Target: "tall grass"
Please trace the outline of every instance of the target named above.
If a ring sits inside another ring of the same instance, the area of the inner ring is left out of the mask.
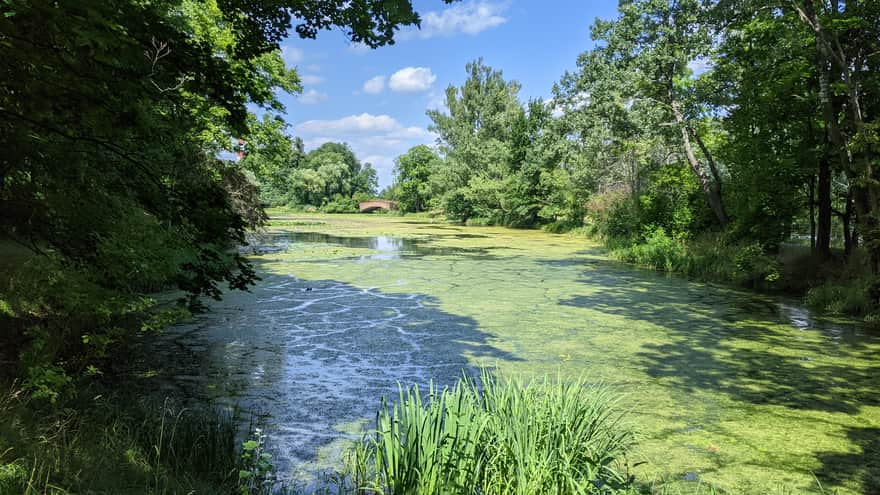
[[[432,386],[425,398],[418,388],[400,389],[398,401],[394,406],[383,405],[377,415],[375,431],[358,446],[351,472],[356,474],[360,488],[370,493],[389,495],[491,494],[504,495],[614,493],[628,491],[633,480],[626,462],[626,454],[635,442],[633,432],[623,421],[624,415],[608,388],[588,384],[582,380],[569,381],[547,379],[525,382],[516,378],[502,380],[484,371],[479,384],[465,377],[454,386],[440,391]]]
[[[30,399],[14,388],[0,395],[0,484],[0,495],[83,493],[131,494],[226,493],[237,491],[239,467],[241,463],[237,440],[238,422],[232,415],[219,410],[191,410],[179,408],[167,401],[159,405],[140,404],[129,396],[100,396],[66,403],[64,408],[52,407]]]
[[[686,241],[672,238],[661,229],[655,229],[647,234],[642,242],[632,242],[631,240],[607,239],[606,244],[610,249],[611,256],[619,260],[662,271],[681,274],[695,279],[724,282],[757,289],[776,289],[788,284],[788,280],[780,280],[782,267],[776,257],[769,255],[759,243],[748,244],[730,243],[721,235],[710,234]]]

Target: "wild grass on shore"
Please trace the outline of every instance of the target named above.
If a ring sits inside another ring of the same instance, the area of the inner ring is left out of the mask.
[[[0,494],[124,493],[129,494],[232,493],[236,491],[240,464],[237,441],[237,422],[230,414],[217,410],[190,410],[176,407],[169,401],[159,404],[135,404],[120,397],[97,396],[57,408],[35,403],[13,388],[0,396],[0,489]]]

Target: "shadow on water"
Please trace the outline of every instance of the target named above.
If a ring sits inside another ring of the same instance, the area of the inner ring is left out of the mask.
[[[515,361],[519,359],[491,345],[492,335],[481,330],[473,319],[441,311],[435,298],[420,294],[400,294],[358,287],[332,280],[306,280],[270,273],[255,262],[264,279],[248,294],[230,294],[194,322],[170,329],[153,358],[164,366],[162,375],[170,378],[164,385],[184,396],[193,396],[241,408],[244,412],[264,417],[271,444],[277,448],[277,464],[284,469],[305,466],[306,473],[331,466],[334,459],[340,438],[355,438],[358,424],[370,424],[383,396],[396,398],[398,384],[427,386],[431,382],[440,387],[453,384],[463,373],[473,374],[468,357],[482,357],[497,361]]]
[[[670,379],[677,386],[689,392],[703,389],[722,392],[734,399],[757,404],[781,405],[791,408],[856,414],[861,406],[880,405],[873,381],[880,373],[880,365],[865,367],[850,366],[826,358],[865,357],[858,352],[865,350],[866,344],[878,340],[860,328],[814,322],[817,326],[799,330],[791,326],[791,321],[781,308],[763,299],[749,297],[734,290],[689,283],[679,279],[670,279],[658,274],[607,265],[583,272],[582,282],[592,287],[602,287],[597,293],[562,300],[560,304],[585,308],[663,327],[674,342],[662,344],[647,344],[638,356],[650,377]],[[820,332],[824,338],[805,338],[804,332]]]
[[[859,447],[859,452],[842,454],[837,452],[819,454],[819,458],[822,463],[822,469],[815,473],[819,479],[832,483],[856,482],[862,485],[865,494],[880,494],[880,428],[849,428],[847,432],[847,436],[851,443]]]
[[[662,327],[667,333],[670,343],[650,343],[643,345],[636,362],[651,377],[664,380],[680,390],[690,393],[701,391],[724,394],[734,400],[757,405],[775,405],[791,409],[856,414],[864,407],[880,406],[876,385],[880,364],[865,359],[880,339],[861,326],[831,323],[813,319],[801,308],[729,289],[697,284],[651,272],[603,262],[584,266],[581,282],[598,290],[594,293],[561,300],[560,304],[588,309]],[[816,455],[822,466],[815,474],[824,483],[854,481],[861,484],[866,493],[880,493],[880,431],[875,427],[846,429],[848,438],[861,451],[852,453],[829,452]]]

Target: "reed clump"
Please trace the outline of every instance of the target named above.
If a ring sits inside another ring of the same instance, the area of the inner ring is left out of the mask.
[[[530,381],[514,378],[500,379],[484,371],[479,381],[464,377],[453,387],[440,390],[431,385],[425,397],[417,386],[400,390],[396,405],[383,404],[377,415],[376,427],[354,450],[350,470],[354,483],[362,492],[387,495],[494,494],[501,495],[623,493],[631,491],[633,480],[625,457],[634,444],[634,435],[614,394],[606,386],[589,384],[582,379],[570,381],[546,378]]]

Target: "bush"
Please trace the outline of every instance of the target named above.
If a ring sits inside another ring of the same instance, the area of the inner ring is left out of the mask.
[[[325,213],[354,213],[358,211],[358,203],[352,198],[337,194],[331,200],[327,202],[321,207],[321,211]]]
[[[636,208],[627,194],[620,192],[611,192],[594,195],[587,206],[589,224],[593,227],[594,233],[609,242],[631,242],[637,239],[641,231],[641,221]]]
[[[474,216],[474,206],[469,196],[464,189],[456,189],[445,194],[441,200],[441,208],[450,221],[465,223],[470,217]]]
[[[736,269],[734,273],[734,282],[755,288],[769,288],[779,281],[780,275],[780,266],[777,260],[772,256],[767,254],[763,246],[759,243],[752,243],[741,247],[733,259]]]
[[[118,395],[110,389],[98,388],[104,394],[84,393],[82,398],[65,402],[63,408],[47,408],[15,390],[0,392],[0,414],[5,420],[0,426],[0,442],[5,448],[0,454],[0,494],[99,493],[153,494],[168,493],[233,493],[238,485],[236,475],[242,467],[236,441],[239,421],[229,414],[215,409],[183,409],[169,402],[145,404],[134,390],[126,390],[124,395]]]
[[[481,387],[465,377],[451,389],[439,391],[432,387],[424,401],[417,386],[400,392],[398,405],[384,405],[377,415],[376,430],[357,447],[352,470],[362,489],[390,495],[409,494],[432,495],[460,493],[509,494],[580,493],[620,493],[628,490],[633,480],[627,471],[625,456],[634,443],[632,431],[624,424],[614,398],[606,387],[589,385],[581,380],[570,382],[545,380],[526,383],[516,379],[502,381],[484,372]]]
[[[464,225],[471,226],[490,226],[495,225],[494,219],[483,217],[474,217],[472,218],[468,218]]]
[[[661,228],[656,228],[650,230],[645,236],[645,242],[614,250],[614,255],[621,260],[660,270],[672,272],[680,269],[686,256],[684,245],[666,234],[665,230]]]
[[[655,228],[647,231],[641,242],[630,242],[619,240],[605,241],[611,249],[612,256],[623,261],[662,271],[679,273],[695,279],[726,282],[753,288],[774,289],[780,285],[782,275],[780,262],[759,244],[730,244],[723,235],[711,234],[688,241],[677,240],[668,235],[663,228]]]
[[[868,314],[875,309],[869,294],[871,283],[866,277],[844,283],[834,281],[823,284],[808,290],[805,301],[810,308],[825,313],[836,315],[858,316]]]

